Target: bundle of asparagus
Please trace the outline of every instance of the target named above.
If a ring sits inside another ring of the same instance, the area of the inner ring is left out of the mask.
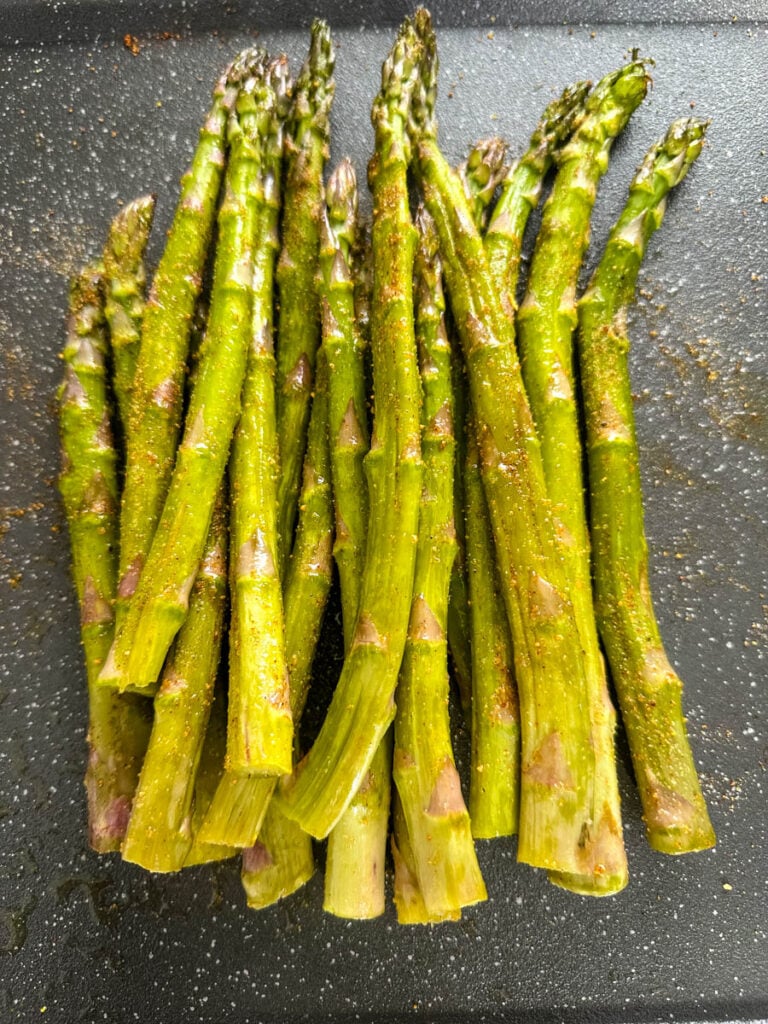
[[[262,908],[302,886],[314,873],[313,839],[328,838],[324,908],[342,917],[371,918],[384,912],[387,838],[391,835],[396,913],[404,924],[449,921],[486,896],[473,840],[518,834],[518,857],[572,892],[600,896],[619,892],[628,880],[614,750],[615,717],[600,642],[602,638],[628,739],[650,843],[667,854],[704,849],[715,843],[685,731],[680,682],[666,659],[651,603],[627,363],[627,316],[644,252],[664,213],[667,196],[702,151],[705,123],[676,121],[645,157],[589,287],[577,304],[577,286],[598,184],[607,169],[611,145],[646,94],[647,64],[636,58],[595,85],[577,82],[546,108],[522,156],[507,168],[502,140],[482,140],[455,172],[439,151],[435,118],[437,52],[430,16],[422,8],[398,30],[373,106],[374,152],[367,172],[374,203],[370,237],[359,219],[355,168],[345,159],[325,182],[335,59],[328,25],[315,21],[307,60],[293,84],[286,57],[251,48],[238,55],[217,84],[147,301],[143,258],[154,210],[152,196],[131,202],[114,219],[101,261],[86,267],[72,284],[60,410],[63,470],[59,482],[68,523],[88,681],[90,751],[86,779],[91,846],[163,873],[240,853],[248,906]],[[322,725],[307,753],[298,736],[335,562],[341,594],[343,666]],[[468,807],[454,759],[449,716],[449,652],[472,735]],[[519,309],[517,299],[525,226],[551,168],[556,168]],[[411,216],[409,171],[421,190],[423,205]],[[214,264],[210,295],[200,295],[209,260]]]

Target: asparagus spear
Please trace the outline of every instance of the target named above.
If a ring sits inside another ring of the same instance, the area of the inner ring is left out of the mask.
[[[323,197],[323,167],[328,154],[330,131],[329,117],[335,88],[333,76],[335,58],[329,26],[317,18],[312,24],[309,54],[296,81],[293,104],[287,136],[286,197],[282,226],[282,247],[277,268],[280,309],[277,352],[277,424],[281,469],[278,491],[278,527],[281,561],[283,566],[291,549],[310,409],[316,351],[320,340],[319,304],[316,292],[316,279],[319,248],[319,220]]]
[[[584,104],[591,86],[590,82],[578,82],[567,87],[560,96],[546,107],[522,157],[512,164],[503,183],[499,199],[495,207],[484,239],[485,251],[502,304],[511,313],[517,309],[516,294],[522,255],[523,236],[529,216],[538,204],[544,180],[555,158],[556,151],[571,134],[584,115]]]
[[[348,159],[341,162],[329,178],[320,226],[319,285],[323,341],[329,369],[329,430],[335,516],[336,524],[334,550],[341,586],[342,619],[346,648],[351,640],[359,602],[368,518],[368,499],[363,464],[370,442],[368,429],[363,357],[363,343],[356,326],[352,258],[355,245],[358,196],[354,167]]]
[[[391,728],[384,736],[356,793],[328,836],[324,885],[323,909],[339,917],[358,920],[371,919],[385,913],[385,868],[391,792],[392,734]]]
[[[273,323],[273,286],[275,257],[279,247],[278,226],[281,202],[281,173],[285,108],[290,86],[286,57],[273,61],[268,72],[275,94],[275,109],[262,143],[263,206],[253,260],[252,328],[240,419],[234,437],[230,463],[232,561],[231,566],[231,618],[229,638],[229,721],[227,739],[227,766],[233,773],[279,775],[292,771],[293,724],[290,713],[285,648],[283,599],[278,565],[277,502],[278,458],[275,410],[275,369]]]
[[[209,718],[221,646],[226,592],[226,513],[220,496],[213,518],[204,555],[191,595],[189,613],[164,669],[161,685],[154,701],[154,723],[122,850],[123,859],[155,872],[172,872],[182,869],[192,844],[191,813],[196,776]]]
[[[366,352],[369,350],[371,329],[371,304],[373,285],[373,267],[369,225],[364,223],[358,225],[355,247],[353,253],[353,287],[355,316],[358,332]]]
[[[205,544],[215,499],[223,477],[232,436],[237,421],[251,331],[253,254],[260,197],[261,138],[272,118],[275,100],[264,58],[241,88],[227,128],[230,156],[226,179],[226,194],[219,213],[219,235],[207,333],[202,346],[184,430],[163,511],[140,582],[102,672],[102,680],[124,689],[153,692],[168,648],[186,616],[189,594]]]
[[[454,481],[454,515],[457,544],[457,550],[451,577],[447,618],[447,640],[456,684],[462,709],[467,716],[471,713],[472,665],[470,614],[467,565],[464,474],[460,466],[463,461],[466,412],[464,370],[459,359],[453,359],[453,393],[456,442],[456,451]]]
[[[367,403],[372,409],[372,365],[370,344],[371,338],[371,307],[373,288],[373,260],[370,233],[370,224],[362,222],[359,226],[357,247],[353,255],[354,300],[356,322],[360,338],[364,347],[363,355],[365,388]]]
[[[457,550],[452,572],[447,621],[448,643],[463,710],[469,716],[471,705],[472,677],[472,653],[466,546],[464,478],[466,409],[464,371],[460,359],[454,359],[453,382],[456,457],[454,471],[454,523],[456,532]],[[501,177],[506,148],[501,138],[483,139],[474,146],[468,159],[457,169],[468,195],[472,195],[471,204],[478,223],[484,222],[486,211]]]
[[[645,95],[648,81],[645,63],[635,60],[601,80],[586,101],[583,120],[558,156],[558,174],[542,215],[542,224],[531,264],[526,293],[517,318],[523,377],[542,446],[542,455],[548,492],[561,528],[561,548],[587,669],[587,707],[590,715],[595,755],[594,828],[616,836],[616,859],[620,845],[620,803],[614,753],[615,714],[608,695],[605,667],[599,646],[592,596],[589,544],[582,481],[582,452],[575,395],[571,338],[576,319],[575,296],[579,270],[588,243],[590,217],[598,184],[607,167],[611,145]],[[626,882],[626,867],[617,859],[613,870],[599,860],[583,879],[552,878],[557,883],[581,892],[619,890]]]
[[[106,290],[105,315],[109,327],[113,364],[113,382],[124,435],[129,434],[129,420],[135,373],[139,355],[145,300],[146,271],[144,264],[144,255],[154,216],[155,200],[154,195],[145,195],[127,204],[112,221],[103,255]]]
[[[329,368],[329,417],[330,451],[336,525],[334,555],[339,572],[345,652],[349,652],[358,608],[368,520],[368,496],[362,460],[369,449],[364,366],[364,346],[356,325],[352,259],[357,243],[357,182],[352,162],[344,159],[329,178],[321,221],[319,282],[323,345]],[[360,788],[329,837],[326,860],[324,910],[342,917],[364,919],[380,915],[384,910],[384,867],[389,814],[390,766],[390,743],[382,743]]]
[[[489,205],[499,184],[503,178],[505,168],[506,144],[500,137],[490,137],[478,141],[471,150],[466,160],[459,165],[457,169],[474,221],[479,231],[483,230],[487,218]]]
[[[198,838],[202,844],[234,848],[240,850],[250,846],[255,842],[263,823],[277,781],[275,777],[244,776],[225,770],[221,775],[210,803],[199,829]]]
[[[257,841],[243,852],[241,878],[249,909],[262,909],[291,894],[307,882],[314,873],[315,867],[310,837],[296,824],[282,815],[273,801],[268,808]]]
[[[200,838],[200,830],[222,776],[225,756],[227,715],[225,686],[218,679],[215,691],[207,728],[195,780],[191,823],[192,843],[184,861],[184,868],[235,857],[240,851],[235,848],[205,843]]]
[[[89,841],[93,849],[101,853],[119,850],[126,828],[149,731],[149,720],[139,699],[103,689],[95,683],[112,641],[114,620],[113,607],[116,583],[117,513],[118,491],[115,451],[112,438],[106,376],[106,342],[103,307],[103,279],[100,270],[87,266],[71,283],[66,341],[62,355],[66,368],[59,394],[62,469],[59,487],[69,528],[73,573],[81,614],[81,638],[84,650],[88,688],[88,734],[89,756],[85,780],[88,808]]]
[[[451,301],[467,366],[483,475],[506,608],[512,633],[521,711],[521,792],[518,859],[548,869],[581,872],[587,864],[605,860],[616,842],[593,828],[592,786],[594,766],[590,724],[585,708],[586,683],[583,656],[557,542],[555,523],[546,489],[540,448],[524,389],[515,350],[513,323],[505,314],[491,277],[480,236],[475,228],[462,189],[438,149],[433,115],[436,67],[433,32],[426,11],[416,16],[426,55],[422,68],[423,84],[413,103],[411,124],[417,168],[427,206],[437,225]]]
[[[330,481],[331,470],[328,437],[329,419],[328,368],[325,349],[321,348],[317,355],[316,387],[310,418],[298,530],[287,578],[286,592],[287,634],[292,672],[291,700],[295,722],[300,720],[308,691],[311,664],[331,580],[332,508]],[[244,852],[242,878],[249,905],[253,910],[265,907],[302,886],[315,873],[311,839],[297,824],[284,815],[277,801],[273,800],[269,805],[256,842]]]
[[[399,924],[433,924],[448,920],[458,920],[461,916],[461,910],[451,910],[443,914],[430,914],[426,907],[419,883],[415,863],[415,859],[402,806],[396,790],[393,797],[393,833],[391,841],[391,848],[394,865],[394,899]]]
[[[653,609],[648,582],[648,560],[638,463],[638,454],[628,370],[627,310],[633,300],[639,268],[650,238],[661,223],[669,190],[682,180],[702,149],[706,124],[695,120],[675,121],[664,138],[650,149],[631,186],[627,204],[610,236],[603,256],[579,305],[579,354],[586,423],[597,614],[628,737],[650,845],[664,853],[682,853],[711,847],[716,843],[688,742],[681,704],[682,683],[667,660]]]
[[[473,836],[483,839],[513,835],[518,829],[520,770],[520,710],[514,675],[514,659],[509,624],[505,613],[488,509],[483,486],[475,422],[468,421],[464,478],[467,524],[467,552],[472,639],[471,754],[469,804]]]
[[[134,377],[127,435],[126,468],[120,523],[120,547],[116,629],[120,630],[143,569],[163,507],[174,464],[181,419],[184,378],[192,316],[201,285],[225,163],[226,126],[236,98],[238,85],[256,56],[252,51],[243,51],[223,74],[214,89],[212,106],[201,132],[192,163],[181,184],[181,193],[168,240],[155,275],[143,319],[141,344]]]
[[[305,706],[311,678],[311,669],[332,579],[333,517],[330,456],[328,438],[329,411],[328,402],[328,369],[323,355],[318,358],[315,390],[310,419],[299,507],[299,517],[295,540],[285,579],[286,636],[290,679],[291,710],[295,723],[299,722]]]
[[[416,325],[423,396],[423,442],[424,476],[411,617],[397,692],[397,711],[395,719],[393,773],[407,827],[416,875],[428,915],[445,918],[487,897],[474,848],[469,818],[452,752],[449,717],[446,624],[449,585],[456,546],[453,518],[453,410],[450,347],[445,328],[441,268],[435,224],[421,207],[416,219],[420,239],[415,270],[417,284]]]
[[[315,743],[291,777],[281,781],[281,802],[286,812],[314,837],[324,837],[333,828],[364,778],[375,753],[394,715],[393,697],[405,642],[412,591],[422,469],[419,414],[420,396],[413,324],[412,273],[416,236],[409,214],[406,172],[411,153],[404,124],[417,76],[418,45],[412,23],[406,20],[382,69],[382,89],[374,103],[372,114],[377,146],[368,173],[373,196],[373,230],[374,288],[372,310],[372,347],[376,409],[371,447],[365,461],[370,507],[369,529],[358,613],[352,642],[327,716]]]
[[[473,635],[483,638],[483,642],[473,646],[473,679],[475,700],[473,704],[470,791],[470,815],[474,835],[479,838],[513,834],[517,829],[519,790],[519,706],[514,678],[512,642],[503,608],[488,511],[482,484],[479,455],[471,423],[465,468],[470,590]],[[555,150],[571,132],[582,113],[589,85],[583,82],[570,86],[546,108],[523,156],[509,168],[483,242],[498,294],[508,310],[514,310],[524,231],[529,216],[539,201],[543,181],[552,163]],[[465,180],[465,191],[473,186],[471,180]]]
[[[470,799],[470,817],[473,835],[478,839],[514,834],[517,830],[519,795],[519,707],[514,676],[512,641],[501,595],[490,520],[482,482],[475,426],[469,409],[462,423],[466,436],[460,468],[465,493],[462,514],[466,508],[466,530],[472,661]],[[504,149],[491,141],[484,149],[477,146],[461,172],[462,183],[478,230],[482,230],[487,205],[503,172]]]
[[[323,368],[321,358],[309,429],[298,524],[294,548],[287,568],[284,596],[287,662],[290,680],[291,715],[297,728],[300,721],[309,687],[311,668],[332,578],[331,558],[333,522],[327,430],[327,407]],[[276,783],[274,778],[240,777],[225,771],[200,832],[200,841],[243,848],[254,845]]]

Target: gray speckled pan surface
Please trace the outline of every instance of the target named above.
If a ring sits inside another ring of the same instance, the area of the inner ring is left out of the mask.
[[[260,916],[246,911],[234,863],[163,878],[88,852],[84,836],[84,683],[62,517],[54,486],[58,458],[54,406],[68,274],[99,249],[117,201],[151,189],[160,197],[152,258],[171,219],[176,182],[186,164],[216,71],[261,26],[263,42],[300,60],[305,32],[279,26],[305,24],[310,14],[296,5],[259,10],[195,0],[187,4],[0,3],[0,109],[4,151],[0,165],[0,814],[0,1020],[94,1022],[350,1021],[537,1022],[757,1020],[768,1016],[767,688],[768,308],[768,115],[765,100],[767,26],[728,18],[715,8],[679,1],[668,8],[673,24],[656,24],[662,6],[649,0],[615,10],[597,0],[551,5],[528,18],[520,5],[441,4],[441,100],[441,141],[453,160],[479,135],[499,131],[518,150],[546,101],[572,78],[601,76],[636,46],[656,60],[654,89],[619,143],[597,202],[589,264],[593,265],[642,152],[672,119],[691,110],[712,118],[709,147],[671,203],[642,273],[642,295],[631,319],[632,361],[655,595],[665,640],[685,681],[690,733],[719,841],[715,851],[680,859],[662,858],[647,847],[623,742],[619,748],[631,886],[617,898],[595,902],[569,895],[515,862],[514,841],[480,845],[491,901],[466,912],[461,923],[432,930],[397,928],[393,912],[372,923],[346,923],[321,914],[322,875],[294,897]],[[333,158],[350,153],[362,173],[371,142],[368,110],[392,29],[371,26],[397,21],[402,10],[339,3],[321,9],[339,29]],[[135,57],[120,42],[128,28],[140,38]],[[764,6],[746,3],[740,13],[758,18]]]

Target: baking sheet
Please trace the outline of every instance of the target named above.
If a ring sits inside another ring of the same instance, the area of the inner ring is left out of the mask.
[[[627,23],[571,24],[566,6],[546,5],[547,15],[494,7],[444,5],[441,35],[440,139],[453,161],[480,135],[501,132],[518,152],[544,104],[570,80],[608,72],[634,47],[656,59],[653,90],[618,143],[597,202],[588,268],[594,264],[638,160],[671,120],[690,111],[712,118],[708,149],[674,197],[641,274],[641,298],[631,320],[633,374],[655,598],[667,647],[685,682],[689,729],[719,841],[714,851],[680,859],[664,858],[647,848],[624,743],[618,747],[631,885],[616,898],[596,902],[566,894],[515,861],[515,840],[478,844],[490,901],[465,912],[462,922],[430,930],[399,928],[392,909],[375,923],[343,922],[322,914],[322,871],[297,895],[258,915],[245,910],[235,862],[163,878],[88,852],[84,832],[84,683],[63,519],[55,491],[58,455],[54,409],[68,274],[98,252],[117,203],[149,189],[159,194],[151,256],[155,261],[213,81],[231,54],[257,34],[269,48],[286,48],[297,68],[306,47],[306,33],[274,26],[305,23],[309,12],[277,4],[259,21],[245,6],[194,4],[0,4],[0,109],[4,155],[0,163],[0,686],[0,1019],[11,1021],[344,1021],[537,1022],[757,1020],[768,1017],[766,738],[768,378],[766,332],[768,253],[768,117],[764,103],[767,27],[694,5],[671,5],[676,24],[648,24],[661,5],[644,3],[613,13]],[[362,178],[372,139],[367,113],[393,30],[371,26],[401,13],[338,3],[317,6],[339,29],[332,159],[350,153]],[[573,7],[571,17],[602,15],[606,4]],[[137,56],[121,43],[128,28],[138,37]]]

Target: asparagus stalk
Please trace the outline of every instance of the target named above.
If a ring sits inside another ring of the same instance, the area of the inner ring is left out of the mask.
[[[226,179],[226,194],[219,213],[219,235],[207,333],[203,343],[181,443],[162,514],[140,582],[102,672],[102,680],[123,689],[154,692],[166,653],[187,612],[189,595],[203,551],[216,496],[224,474],[230,444],[240,409],[240,394],[245,373],[251,330],[253,258],[260,197],[261,140],[273,116],[275,99],[264,58],[241,88],[227,128],[230,156]]]
[[[278,491],[278,528],[281,564],[285,563],[292,544],[313,385],[315,356],[320,339],[319,305],[316,290],[316,279],[319,248],[320,211],[323,203],[323,167],[328,154],[330,133],[329,117],[335,88],[333,76],[335,58],[329,26],[317,18],[312,24],[309,54],[296,81],[293,104],[287,136],[286,197],[282,226],[282,248],[277,268],[280,309],[277,352],[277,424],[281,469]]]
[[[360,338],[366,352],[369,350],[371,330],[371,304],[373,285],[373,268],[369,226],[365,224],[359,224],[356,239],[356,243],[353,253],[353,285],[354,303],[356,324]]]
[[[146,272],[144,262],[144,255],[154,216],[155,200],[154,195],[145,195],[127,204],[112,221],[103,255],[106,290],[105,315],[109,327],[113,364],[113,382],[122,428],[125,435],[129,434],[129,420],[134,379],[139,355],[145,302]]]
[[[263,203],[253,261],[252,328],[240,419],[234,437],[230,463],[232,561],[231,566],[231,612],[229,658],[229,721],[227,739],[227,767],[236,774],[280,775],[292,771],[293,724],[290,713],[285,647],[284,615],[278,559],[277,512],[278,459],[275,405],[275,369],[273,323],[273,283],[276,254],[279,247],[278,228],[281,200],[281,174],[285,106],[290,87],[286,57],[273,61],[268,73],[275,92],[275,112],[262,141]]]
[[[290,682],[291,710],[294,721],[299,722],[304,709],[311,679],[311,669],[332,579],[333,515],[329,437],[328,369],[324,355],[319,355],[315,388],[309,426],[299,507],[299,518],[293,550],[287,567],[285,583],[286,634]]]
[[[473,836],[483,839],[516,834],[518,828],[520,772],[520,710],[514,675],[514,657],[509,625],[505,612],[488,508],[483,487],[480,455],[477,444],[475,422],[468,421],[464,478],[467,524],[467,553],[472,639],[471,751],[469,805]]]
[[[392,758],[392,729],[384,736],[356,793],[328,836],[324,885],[324,910],[342,918],[364,920],[384,914],[386,852],[390,810]]]
[[[467,514],[471,613],[474,636],[484,638],[482,643],[473,645],[473,680],[472,751],[470,786],[470,813],[474,836],[482,838],[513,834],[517,829],[519,789],[519,709],[513,673],[513,652],[508,623],[499,599],[500,590],[487,507],[480,474],[479,454],[475,440],[470,436],[466,462]],[[483,243],[499,295],[509,311],[514,310],[524,231],[530,212],[535,208],[556,147],[565,139],[582,113],[589,83],[579,83],[570,87],[546,109],[523,157],[512,166],[502,185],[502,191]],[[479,183],[465,172],[461,178],[474,203]],[[468,161],[468,171],[478,164],[478,159]],[[475,209],[475,224],[483,229]]]
[[[357,243],[357,182],[352,162],[344,159],[329,178],[321,221],[319,282],[323,345],[329,368],[329,423],[331,467],[336,525],[334,555],[339,572],[345,652],[349,651],[358,609],[368,520],[368,499],[363,462],[369,447],[365,385],[364,346],[356,325],[352,259]],[[384,871],[389,813],[391,744],[382,743],[374,757],[366,778],[329,837],[326,859],[324,909],[343,918],[368,919],[384,912]]]
[[[464,448],[464,426],[466,418],[464,391],[463,368],[454,367],[454,401],[456,430],[457,466],[454,477],[454,513],[457,541],[457,551],[451,578],[447,619],[447,640],[456,684],[462,709],[467,717],[471,712],[472,672],[472,658],[465,522],[464,510],[465,506],[464,473],[458,467]]]
[[[560,96],[546,107],[522,157],[512,164],[502,184],[501,194],[493,212],[484,240],[486,256],[503,306],[511,314],[517,309],[516,294],[522,256],[523,237],[529,216],[538,204],[544,180],[553,163],[557,150],[571,134],[584,116],[584,105],[591,86],[590,82],[578,82],[567,87]]]
[[[580,266],[588,243],[590,218],[599,182],[605,172],[612,143],[647,92],[648,79],[644,62],[636,60],[601,80],[586,101],[583,120],[559,154],[557,176],[542,215],[542,223],[530,269],[526,293],[517,318],[523,377],[540,439],[548,492],[561,528],[561,547],[587,670],[586,704],[591,722],[595,760],[593,829],[616,837],[613,867],[598,859],[592,868],[571,879],[561,875],[551,880],[580,892],[616,891],[626,883],[626,864],[619,855],[621,846],[620,805],[614,753],[615,714],[608,694],[605,667],[599,645],[592,596],[590,557],[582,475],[582,453],[573,368],[572,334],[576,321],[575,295]]]
[[[297,537],[288,571],[286,590],[287,636],[291,658],[291,700],[295,722],[300,721],[308,690],[311,666],[331,579],[332,515],[330,454],[328,440],[329,416],[329,376],[325,349],[321,348],[317,355],[316,385],[310,420]],[[298,824],[284,816],[278,802],[272,799],[254,845],[244,851],[242,878],[249,906],[254,909],[266,907],[302,886],[315,873],[311,839]]]
[[[503,178],[505,169],[506,143],[499,136],[478,140],[471,150],[466,160],[459,165],[457,169],[474,221],[479,231],[483,230],[487,219],[488,209],[497,188]]]
[[[66,341],[62,355],[66,368],[59,394],[62,469],[58,483],[69,527],[73,574],[79,603],[88,688],[88,735],[89,755],[85,781],[90,845],[99,853],[120,850],[149,733],[149,721],[141,700],[98,687],[96,681],[113,638],[116,572],[118,482],[116,468],[117,458],[112,438],[106,375],[106,342],[103,307],[103,277],[93,266],[85,268],[71,283]]]
[[[512,634],[521,710],[521,790],[518,859],[548,869],[581,872],[586,862],[602,862],[604,833],[593,831],[592,787],[594,767],[590,722],[585,710],[586,681],[583,657],[557,541],[555,522],[547,493],[539,443],[525,393],[515,349],[513,324],[504,312],[460,183],[452,174],[437,145],[433,113],[436,69],[433,32],[425,11],[416,16],[426,53],[422,68],[423,84],[413,103],[410,129],[414,136],[416,164],[427,206],[437,224],[452,306],[468,370],[486,496],[490,514],[504,598]],[[607,853],[615,845],[612,836]]]
[[[164,670],[161,685],[154,701],[154,722],[122,850],[123,859],[155,872],[173,872],[182,869],[192,844],[191,815],[196,776],[209,719],[220,653],[226,594],[226,516],[220,495],[212,521],[205,552],[190,598],[189,614],[177,638]]]
[[[463,425],[466,437],[459,471],[463,478],[466,530],[472,661],[470,812],[473,835],[478,839],[514,834],[517,830],[519,803],[519,706],[514,678],[512,641],[502,599],[488,510],[482,483],[475,427],[470,410],[465,415]],[[477,147],[461,171],[462,183],[478,230],[482,230],[488,203],[503,172],[504,149],[492,141]]]
[[[451,910],[442,915],[430,914],[426,907],[416,871],[415,859],[402,806],[396,790],[393,797],[393,832],[391,842],[391,848],[394,865],[394,899],[399,924],[433,924],[448,920],[458,920],[461,916],[461,910]]]
[[[308,692],[312,664],[332,579],[332,551],[333,521],[327,430],[327,406],[325,381],[321,358],[309,429],[296,540],[287,569],[284,596],[287,663],[290,680],[291,714],[296,727],[300,721]],[[208,843],[243,848],[252,846],[257,838],[276,782],[274,778],[240,777],[225,771],[200,831],[200,840]]]
[[[449,584],[456,545],[453,517],[453,410],[450,347],[445,328],[441,268],[434,222],[421,207],[416,220],[420,238],[415,270],[417,285],[416,326],[423,397],[423,443],[424,475],[411,617],[397,692],[397,711],[395,719],[393,772],[406,824],[421,894],[429,916],[445,917],[487,897],[475,852],[469,820],[452,751],[449,716],[446,625]]]
[[[363,355],[366,404],[372,408],[372,365],[370,344],[371,340],[371,307],[373,288],[373,261],[370,234],[370,224],[359,224],[357,247],[353,255],[354,302],[356,322],[359,336],[363,345]]]
[[[164,504],[174,464],[181,421],[184,378],[193,310],[200,290],[215,217],[216,204],[224,172],[227,123],[237,96],[238,85],[255,57],[253,51],[244,51],[222,75],[214,89],[212,106],[201,132],[190,168],[182,179],[181,192],[172,227],[152,284],[142,325],[142,337],[133,383],[127,435],[126,468],[120,520],[120,551],[116,628],[120,630],[143,569]]]
[[[294,892],[313,877],[315,868],[311,839],[296,823],[284,817],[273,801],[268,808],[257,841],[243,852],[242,859],[241,879],[249,908],[256,910],[263,909]]]
[[[334,550],[341,586],[342,620],[346,649],[351,640],[359,603],[368,519],[368,499],[363,462],[370,445],[363,361],[364,346],[356,325],[352,257],[355,245],[358,197],[355,170],[350,160],[343,160],[329,178],[321,221],[319,267],[319,287],[323,343],[329,369],[329,431],[335,517],[336,522]]]
[[[244,776],[225,770],[221,775],[210,803],[199,829],[198,838],[202,844],[233,848],[241,850],[253,845],[260,831],[277,782],[276,777]]]
[[[200,838],[200,830],[222,776],[225,756],[227,716],[225,688],[219,679],[216,686],[207,728],[195,780],[191,822],[192,843],[184,861],[185,868],[233,857],[240,852],[235,848],[205,843]]]
[[[627,204],[611,234],[603,256],[579,305],[579,353],[586,425],[597,615],[627,733],[650,845],[663,853],[681,853],[710,848],[715,840],[688,741],[681,703],[682,683],[667,660],[654,612],[648,582],[648,552],[644,529],[638,453],[628,369],[627,311],[634,297],[638,271],[652,233],[661,225],[669,190],[682,180],[702,149],[706,124],[695,120],[680,120],[651,148],[632,183]]]
[[[464,481],[466,404],[463,367],[460,360],[454,360],[453,377],[455,436],[456,453],[454,472],[454,523],[456,532],[457,550],[453,566],[448,608],[447,629],[448,643],[462,706],[465,714],[470,715],[472,683],[472,654],[466,546]],[[501,176],[506,148],[501,139],[483,139],[475,145],[468,158],[457,170],[470,200],[477,223],[483,223],[488,207]]]
[[[340,818],[369,769],[370,763],[394,716],[393,698],[405,642],[412,591],[422,471],[419,415],[420,395],[413,323],[412,273],[416,236],[409,214],[406,174],[411,152],[405,128],[410,97],[418,76],[418,45],[412,23],[407,19],[382,70],[382,89],[372,108],[377,147],[368,171],[373,197],[373,230],[374,288],[372,310],[372,347],[376,409],[371,447],[365,461],[370,506],[369,529],[358,613],[352,642],[327,716],[314,745],[291,777],[280,782],[281,805],[313,837],[325,837]]]

